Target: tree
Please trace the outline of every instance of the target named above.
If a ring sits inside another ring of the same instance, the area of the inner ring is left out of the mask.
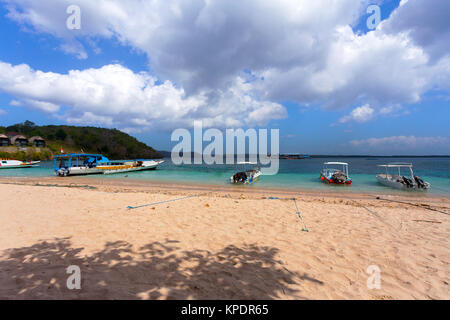
[[[59,128],[55,134],[55,137],[59,140],[64,141],[66,139],[67,135],[67,134],[64,130],[60,129]]]
[[[31,121],[27,120],[22,124],[26,127],[34,127],[35,125],[35,123]]]

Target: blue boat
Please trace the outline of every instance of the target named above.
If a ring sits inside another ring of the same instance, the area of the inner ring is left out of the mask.
[[[105,174],[120,173],[156,169],[156,167],[164,161],[162,160],[148,160],[144,159],[126,160],[110,160],[106,157],[100,154],[74,153],[64,154],[54,157],[54,168],[56,176],[82,175],[93,174]]]

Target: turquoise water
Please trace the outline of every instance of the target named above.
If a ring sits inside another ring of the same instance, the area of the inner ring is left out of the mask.
[[[272,176],[261,176],[259,181],[249,188],[253,187],[311,189],[329,192],[364,192],[390,194],[397,193],[409,194],[425,191],[404,191],[388,188],[378,183],[375,177],[379,170],[376,165],[392,162],[411,162],[414,166],[414,172],[424,180],[431,183],[431,188],[426,194],[445,195],[450,197],[450,158],[446,157],[416,158],[316,158],[301,160],[280,160],[279,174]],[[229,185],[229,178],[234,172],[234,165],[174,165],[169,158],[155,170],[121,174],[84,176],[89,178],[146,180],[151,181],[162,182],[225,185]],[[349,163],[350,175],[353,181],[352,186],[335,186],[322,183],[319,179],[319,172],[326,161],[340,161]],[[42,177],[53,176],[52,161],[41,162],[41,167],[22,169],[10,169],[0,170],[0,176]]]

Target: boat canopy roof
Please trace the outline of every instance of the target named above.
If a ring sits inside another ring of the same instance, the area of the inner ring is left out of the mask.
[[[255,165],[258,163],[256,162],[248,162],[244,161],[242,162],[237,162],[237,164],[242,165],[246,164]]]
[[[348,163],[340,162],[325,162],[324,165],[341,165],[348,166]]]
[[[414,166],[410,163],[388,163],[390,164],[382,165],[377,165],[380,167],[385,167],[389,168],[396,167],[406,167],[411,168]]]
[[[56,154],[55,159],[59,158],[63,158],[64,159],[76,157],[77,158],[81,157],[86,158],[95,158],[102,161],[109,161],[109,159],[100,154],[96,154],[78,153],[67,153],[69,154],[65,154],[57,155]]]

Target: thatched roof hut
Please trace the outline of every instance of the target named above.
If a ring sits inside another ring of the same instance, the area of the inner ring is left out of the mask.
[[[24,146],[28,145],[28,139],[25,137],[21,135],[16,135],[11,138],[11,144],[18,146]]]
[[[0,146],[9,146],[11,143],[10,138],[4,134],[0,134]]]
[[[34,136],[29,139],[29,143],[33,146],[38,147],[45,147],[46,144],[45,139],[39,136]]]

